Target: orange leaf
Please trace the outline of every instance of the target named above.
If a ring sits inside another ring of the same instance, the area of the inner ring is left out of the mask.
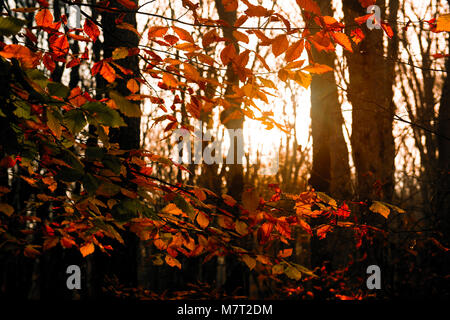
[[[275,56],[276,57],[277,57],[287,50],[289,45],[289,43],[285,34],[281,34],[283,35],[278,35],[274,40],[273,38],[272,47],[272,51]]]
[[[371,13],[369,13],[369,14],[359,17],[355,18],[354,21],[360,25],[364,23],[375,14]]]
[[[110,83],[114,82],[116,78],[116,73],[112,66],[106,62],[103,62],[100,71],[100,75],[101,75]]]
[[[172,26],[172,28],[179,37],[179,38],[183,40],[194,44],[195,43],[193,38],[191,34],[187,31],[183,29],[178,27]]]
[[[316,63],[314,63],[310,65],[305,67],[301,70],[306,71],[308,71],[309,73],[322,74],[331,71],[333,71],[333,69],[327,65],[320,64]]]
[[[180,270],[181,268],[181,263],[175,258],[169,255],[166,255],[165,260],[168,265],[172,267],[176,267],[175,266],[179,268]]]
[[[139,91],[139,84],[133,79],[129,79],[127,83],[127,87],[130,92],[135,93]]]
[[[239,31],[236,30],[232,32],[234,38],[238,41],[240,41],[248,44],[249,42],[249,37],[245,34]]]
[[[243,255],[242,258],[244,262],[249,268],[251,271],[256,265],[256,260],[248,255]]]
[[[238,7],[238,1],[236,0],[222,0],[222,3],[226,12],[229,12],[236,11]]]
[[[76,245],[75,241],[69,238],[65,237],[62,237],[60,241],[61,245],[65,248],[70,248],[74,245]]]
[[[272,233],[273,227],[273,223],[268,222],[264,222],[258,230],[257,236],[260,244],[262,244],[266,243],[269,238],[271,231]]]
[[[152,38],[159,37],[163,37],[166,33],[168,31],[169,27],[159,26],[153,26],[149,28],[148,35],[149,40]]]
[[[179,83],[178,81],[172,74],[168,73],[164,73],[162,79],[163,83],[170,87],[177,87]]]
[[[92,254],[94,252],[95,248],[94,244],[91,242],[88,243],[84,245],[85,246],[80,247],[80,251],[83,257],[87,257],[85,256]]]
[[[200,211],[197,216],[197,222],[203,230],[204,229],[209,225],[209,220],[205,213],[204,213]]]
[[[237,56],[236,50],[234,46],[234,44],[229,44],[223,49],[220,55],[223,65],[227,66],[226,65]]]
[[[304,48],[304,43],[303,39],[294,43],[286,50],[285,59],[288,62],[295,60],[300,57]]]
[[[36,67],[39,62],[39,56],[26,47],[20,45],[13,44],[9,45],[6,45],[0,53],[2,57],[10,59],[11,58],[15,58],[19,60],[24,68],[30,69]]]
[[[50,27],[53,22],[53,16],[50,10],[48,9],[42,9],[36,14],[35,19],[37,25],[41,27]]]
[[[333,38],[335,41],[337,43],[344,47],[347,51],[353,52],[353,51],[350,40],[349,39],[347,35],[343,33],[335,32],[336,33],[332,33]]]
[[[364,33],[363,32],[360,28],[356,28],[358,29],[352,30],[350,37],[351,35],[351,38],[355,44],[359,44],[365,37]]]
[[[196,68],[191,65],[187,63],[185,63],[183,64],[184,68],[184,72],[186,77],[196,82],[199,81],[201,77],[199,73]]]
[[[312,0],[296,0],[297,4],[299,5],[302,10],[310,12],[320,16],[321,15],[321,11],[320,8],[316,2]]]
[[[292,255],[293,249],[291,248],[287,248],[289,249],[280,250],[278,254],[279,259],[280,258],[284,258],[288,257]]]

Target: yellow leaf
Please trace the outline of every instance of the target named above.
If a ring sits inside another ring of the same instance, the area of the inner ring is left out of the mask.
[[[284,273],[290,278],[294,280],[300,280],[302,276],[301,272],[296,268],[292,266],[288,266],[285,270]]]
[[[381,202],[375,200],[369,208],[372,212],[378,213],[387,219],[390,213],[390,209],[385,205]]]
[[[84,245],[85,246],[80,247],[80,251],[83,257],[87,257],[85,256],[92,254],[94,252],[95,248],[94,244],[91,242],[88,243]]]
[[[276,275],[281,274],[284,272],[284,266],[280,264],[279,264],[272,266],[272,274]]]
[[[248,255],[243,255],[242,259],[243,259],[244,262],[249,268],[251,271],[256,265],[256,260]]]
[[[115,60],[122,59],[128,56],[129,52],[128,48],[124,47],[117,47],[119,48],[115,48],[112,54],[112,59]]]
[[[240,220],[236,222],[235,229],[240,235],[244,235],[248,234],[248,228],[247,224]]]
[[[444,14],[446,15],[442,15],[437,18],[437,22],[436,31],[450,31],[450,14]]]
[[[0,203],[0,212],[2,212],[6,214],[7,216],[11,216],[14,211],[14,208],[10,205],[6,203]]]
[[[163,213],[174,215],[181,215],[183,214],[182,210],[179,209],[175,204],[171,203],[164,208],[162,210]]]
[[[311,75],[300,71],[297,71],[294,76],[293,80],[295,81],[306,89],[310,86],[312,79]]]

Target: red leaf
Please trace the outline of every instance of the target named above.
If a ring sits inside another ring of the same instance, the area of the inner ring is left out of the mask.
[[[394,34],[393,30],[389,24],[385,22],[381,22],[381,26],[384,31],[389,38],[392,39],[392,38],[394,35]]]
[[[69,44],[66,36],[65,35],[59,36],[59,38],[56,34],[55,36],[50,37],[49,41],[51,49],[56,56],[57,57],[62,57],[66,55],[68,53],[69,49]],[[54,37],[56,36],[56,40]]]
[[[95,42],[99,36],[100,34],[100,32],[97,26],[92,20],[88,19],[86,19],[85,23],[83,28],[85,33],[90,37],[93,42]]]
[[[128,0],[117,0],[120,4],[129,9],[135,9],[137,8],[137,4],[132,1]]]
[[[271,232],[272,232],[274,224],[269,222],[264,222],[258,230],[257,236],[258,238],[259,243],[262,244],[266,243],[269,238]]]

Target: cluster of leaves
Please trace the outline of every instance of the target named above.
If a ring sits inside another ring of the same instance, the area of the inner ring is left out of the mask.
[[[107,253],[114,248],[108,238],[123,243],[119,230],[128,229],[143,240],[150,241],[161,251],[154,256],[154,263],[181,268],[179,256],[193,257],[204,255],[206,261],[217,255],[233,254],[249,267],[269,277],[277,277],[283,274],[296,281],[303,277],[316,277],[311,271],[292,261],[292,229],[299,228],[322,239],[335,228],[354,228],[362,236],[365,227],[348,221],[350,214],[346,203],[340,204],[323,194],[311,191],[296,195],[284,195],[277,186],[270,186],[274,191],[273,197],[266,201],[250,191],[245,193],[241,203],[227,195],[218,195],[203,188],[174,185],[151,176],[155,164],[183,167],[166,158],[145,150],[122,150],[108,139],[109,129],[126,126],[123,117],[141,117],[141,111],[132,101],[149,101],[167,111],[164,99],[156,96],[138,94],[140,85],[146,83],[145,79],[136,75],[127,82],[128,97],[110,88],[109,97],[99,100],[77,87],[72,89],[47,77],[46,70],[52,73],[58,61],[68,68],[89,63],[90,57],[88,49],[81,53],[70,52],[69,40],[88,43],[97,41],[102,31],[97,21],[86,19],[82,29],[68,29],[65,16],[55,22],[46,0],[41,0],[37,8],[17,8],[17,12],[36,12],[34,30],[25,27],[26,21],[9,16],[0,18],[0,31],[3,36],[26,38],[33,48],[17,43],[0,43],[2,76],[9,79],[7,88],[3,88],[1,117],[5,118],[14,137],[16,150],[10,150],[3,144],[4,157],[0,162],[2,168],[11,170],[35,191],[36,197],[19,213],[5,200],[13,190],[3,185],[0,190],[0,236],[2,249],[32,258],[58,245],[66,248],[77,247],[85,257],[97,249]],[[349,37],[343,32],[344,25],[331,17],[323,16],[313,0],[296,0],[307,20],[314,20],[321,30],[313,34],[307,29],[294,28],[283,15],[243,0],[247,8],[232,27],[224,21],[201,18],[197,12],[197,6],[188,0],[182,0],[183,5],[193,14],[195,26],[207,28],[199,44],[188,31],[176,26],[151,26],[146,33],[149,41],[164,47],[166,52],[179,51],[183,53],[180,58],[162,57],[149,46],[115,48],[111,57],[94,63],[90,69],[93,76],[99,74],[109,83],[134,73],[116,62],[127,57],[138,56],[144,63],[141,72],[159,80],[159,88],[173,94],[172,110],[183,103],[192,117],[199,118],[201,112],[220,106],[228,109],[233,102],[240,105],[245,116],[259,119],[270,126],[278,125],[266,114],[258,118],[253,113],[259,109],[254,100],[267,101],[268,88],[277,88],[270,80],[258,76],[247,67],[251,54],[270,72],[271,68],[258,52],[247,49],[238,53],[239,43],[248,43],[251,35],[257,38],[260,46],[269,46],[275,58],[284,54],[285,65],[276,72],[282,81],[292,80],[306,88],[310,85],[312,75],[331,71],[330,67],[314,63],[311,57],[311,47],[332,52],[337,44],[349,51],[365,37],[361,28],[356,28]],[[234,86],[231,94],[208,97],[198,93],[197,88],[204,89],[209,85],[218,88],[232,84],[205,77],[202,67],[221,67],[219,65],[232,67],[242,84]],[[264,17],[271,23],[283,23],[282,32],[271,38],[258,28],[239,28],[252,17]],[[257,253],[238,246],[239,239],[257,237],[262,250]],[[48,33],[49,49],[39,49],[35,32]],[[168,121],[170,131],[180,125],[175,117],[168,112],[155,121]],[[391,209],[386,204],[374,203],[370,209],[387,217]],[[218,63],[208,49],[213,43],[223,43]],[[90,145],[88,125],[95,127],[99,144]],[[327,217],[327,223],[311,229],[309,220],[318,217]],[[229,11],[237,10],[238,0],[223,0],[224,8]],[[117,27],[140,34],[132,26],[118,19]],[[231,28],[234,36],[230,39],[219,34],[221,29]],[[39,212],[40,208],[51,211],[51,216],[40,217],[29,212]],[[129,1],[118,1],[125,9],[135,10],[135,4]],[[155,207],[155,198],[164,198],[167,204],[162,208]],[[95,9],[114,10],[107,2],[100,2]],[[284,201],[291,203],[290,210],[281,209],[279,204]],[[309,58],[307,67],[300,58],[305,50]],[[384,22],[383,28],[390,37],[393,30]],[[370,15],[356,19],[360,25],[368,19]]]

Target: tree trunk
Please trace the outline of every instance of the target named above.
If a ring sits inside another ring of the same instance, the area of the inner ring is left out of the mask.
[[[385,49],[383,39],[383,30],[379,29],[369,30],[363,25],[366,38],[355,48],[353,53],[347,53],[347,58],[350,82],[348,93],[348,98],[352,105],[352,133],[351,140],[353,157],[356,169],[358,195],[361,200],[370,199],[383,199],[388,201],[392,198],[394,189],[394,140],[392,131],[393,127],[394,106],[392,85],[395,77],[393,61],[397,58],[398,39],[396,34],[389,42],[387,53],[389,60],[385,59]],[[354,18],[367,14],[365,10],[357,0],[344,0],[343,5],[346,25],[354,25]],[[398,1],[390,1],[390,17],[397,17]],[[385,1],[377,1],[382,13],[386,12]],[[391,26],[395,28],[395,24]]]

